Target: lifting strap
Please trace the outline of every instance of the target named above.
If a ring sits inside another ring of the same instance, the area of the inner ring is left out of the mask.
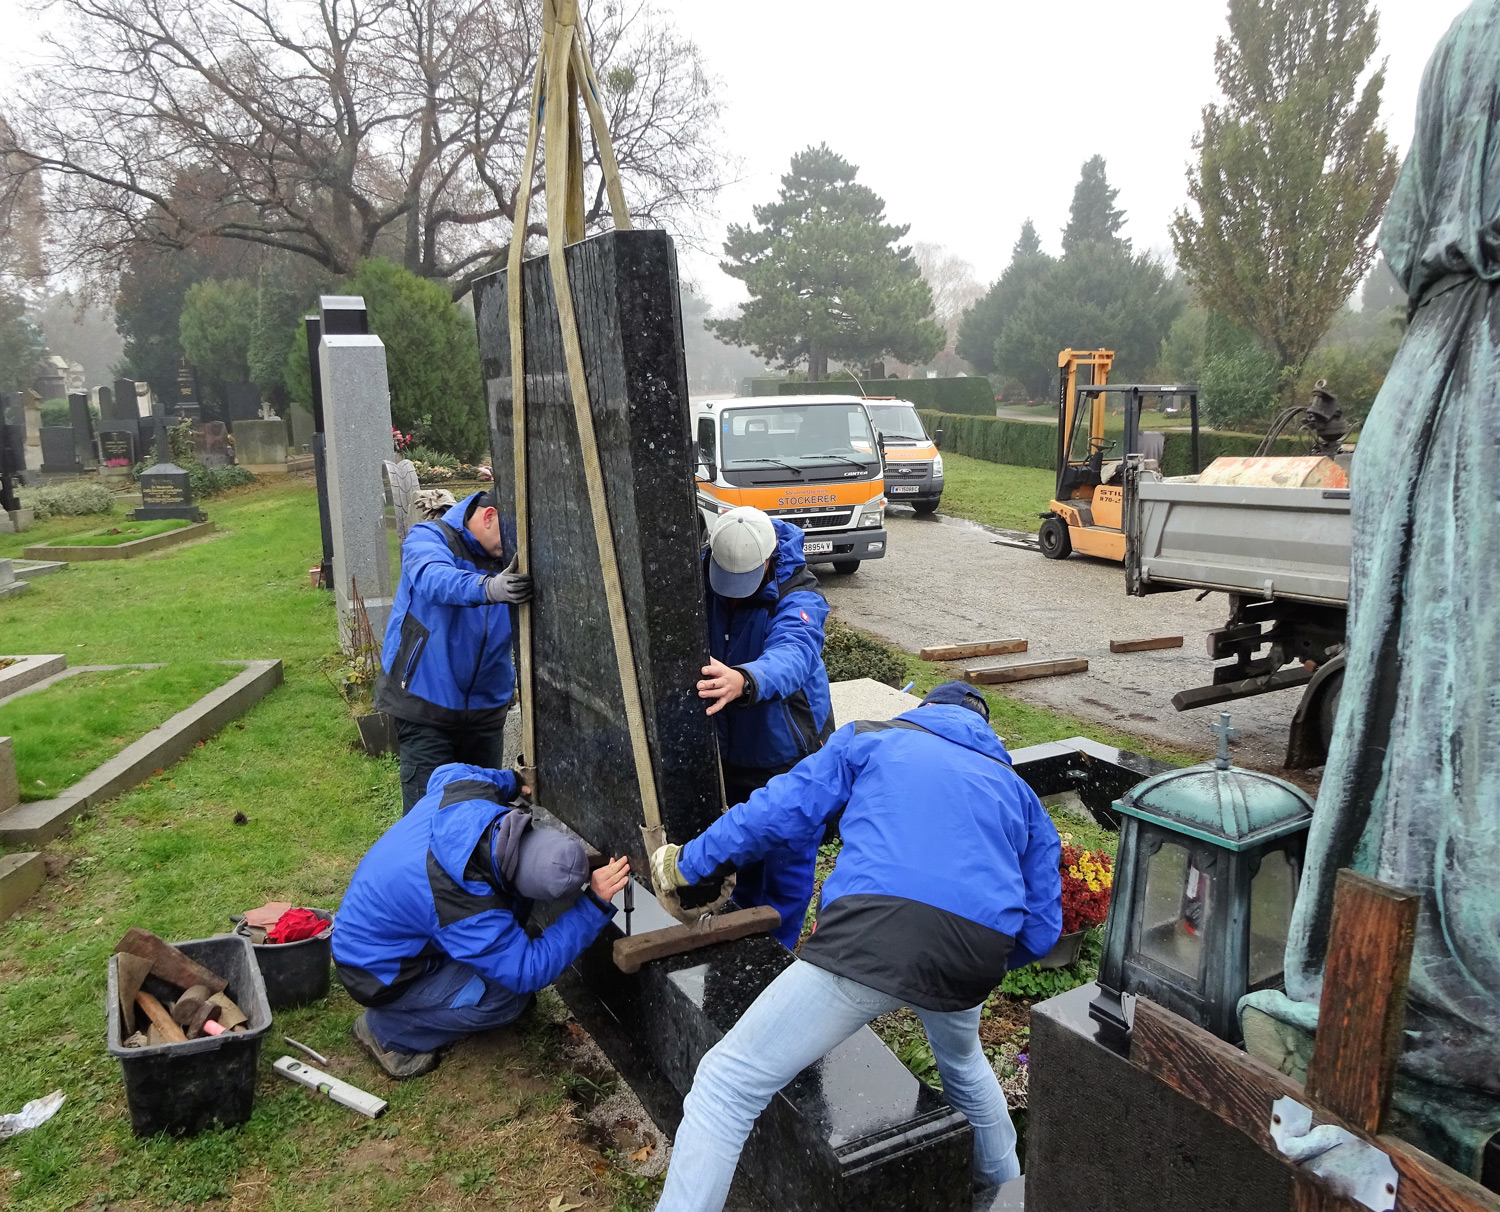
[[[565,245],[585,238],[582,137],[578,108],[580,96],[587,109],[616,230],[630,230],[631,226],[594,69],[581,32],[577,0],[543,0],[543,37],[534,79],[528,138],[517,195],[507,271],[509,333],[511,354],[518,570],[529,571],[529,499],[527,483],[526,381],[524,359],[522,260],[529,219],[534,166],[539,139],[544,139],[548,254],[617,666],[644,816],[648,850],[656,837],[665,842],[640,692],[573,303],[565,260]],[[523,762],[536,763],[531,606],[525,603],[519,610],[519,635]]]

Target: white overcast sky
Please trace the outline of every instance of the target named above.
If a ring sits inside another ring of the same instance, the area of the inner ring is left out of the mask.
[[[771,199],[794,151],[822,141],[860,167],[860,178],[885,198],[890,220],[911,225],[910,240],[940,243],[971,262],[986,283],[999,274],[1025,217],[1034,218],[1045,246],[1055,250],[1080,167],[1094,153],[1104,154],[1136,247],[1169,253],[1168,222],[1184,198],[1184,174],[1202,105],[1215,96],[1214,41],[1227,29],[1224,0],[949,0],[945,4],[889,0],[655,0],[699,46],[723,93],[725,146],[741,160],[737,182],[723,193],[709,229],[718,238],[725,222],[748,222],[752,205]],[[1403,153],[1411,135],[1419,78],[1434,45],[1468,0],[1379,0],[1382,57],[1388,61],[1383,113],[1389,134]],[[22,0],[0,0],[0,67],[20,65],[35,48],[36,27]],[[723,306],[742,298],[741,286],[718,271],[714,257],[687,254],[682,268],[712,302]]]

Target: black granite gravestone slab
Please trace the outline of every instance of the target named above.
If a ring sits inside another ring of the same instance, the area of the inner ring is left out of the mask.
[[[155,463],[141,474],[140,483],[143,505],[132,513],[135,520],[184,519],[197,522],[205,520],[206,514],[194,504],[189,474],[171,461],[169,440],[167,434],[167,418],[159,416],[154,419],[155,439]]]
[[[226,386],[224,403],[225,419],[232,430],[234,421],[258,419],[261,405],[261,393],[253,383],[237,383]]]
[[[25,469],[25,426],[18,395],[0,395],[0,511],[11,512],[21,509],[17,493]]]
[[[101,422],[99,437],[103,465],[112,467],[133,466],[137,460],[137,433],[134,428],[124,428],[120,421]]]
[[[93,418],[87,395],[82,393],[73,393],[68,396],[70,421],[74,434],[76,461],[86,468],[95,468],[98,463],[98,452]]]
[[[196,422],[201,418],[202,412],[201,406],[197,402],[185,403],[180,402],[173,405],[171,412],[172,417],[179,421],[189,421]]]
[[[179,359],[173,390],[171,411],[180,416],[190,415],[179,410],[191,404],[194,410],[192,415],[196,418],[199,401],[198,387],[195,372],[184,356]]]
[[[42,426],[39,431],[42,454],[42,471],[48,473],[80,473],[85,469],[78,461],[73,426]]]
[[[663,822],[670,839],[686,842],[722,812],[715,734],[694,689],[707,649],[691,450],[690,412],[682,348],[675,255],[669,236],[659,231],[612,232],[572,245],[566,253]],[[600,850],[629,855],[637,872],[648,868],[639,829],[644,822],[614,652],[548,264],[540,257],[524,265],[531,554],[537,589],[532,613],[536,738],[539,794],[550,809]],[[476,283],[477,324],[491,416],[496,493],[503,513],[514,516],[511,370],[504,272]]]
[[[1092,983],[1031,1007],[1025,1212],[1074,1212],[1083,1207],[1106,1207],[1115,1212],[1254,1212],[1293,1207],[1292,1177],[1285,1162],[1262,1151],[1253,1141],[1139,1069],[1101,1039],[1087,1008],[1099,987]]]
[[[129,422],[138,422],[140,418],[139,403],[135,381],[126,379],[116,379],[112,391],[112,403],[113,411],[108,419]],[[142,431],[142,438],[149,440],[146,431]]]
[[[333,543],[328,483],[327,454],[321,372],[318,363],[318,352],[321,341],[322,323],[320,314],[304,315],[310,375],[311,400],[314,428],[312,448],[320,527],[321,551],[319,580],[323,588],[332,591],[334,587],[332,580]]]

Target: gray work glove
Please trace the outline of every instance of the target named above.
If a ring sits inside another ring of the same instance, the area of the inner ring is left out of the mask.
[[[518,561],[517,557],[501,572],[489,577],[485,583],[485,591],[488,602],[492,604],[521,604],[530,600],[533,590],[533,581],[531,575],[515,572]]]

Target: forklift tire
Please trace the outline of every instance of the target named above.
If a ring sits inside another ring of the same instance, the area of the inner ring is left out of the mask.
[[[1038,531],[1038,541],[1042,553],[1047,559],[1058,560],[1065,559],[1071,554],[1072,548],[1068,527],[1061,518],[1054,516],[1044,519]]]
[[[832,567],[836,574],[846,575],[853,574],[859,569],[861,561],[857,559],[851,560],[840,560],[832,562]]]

